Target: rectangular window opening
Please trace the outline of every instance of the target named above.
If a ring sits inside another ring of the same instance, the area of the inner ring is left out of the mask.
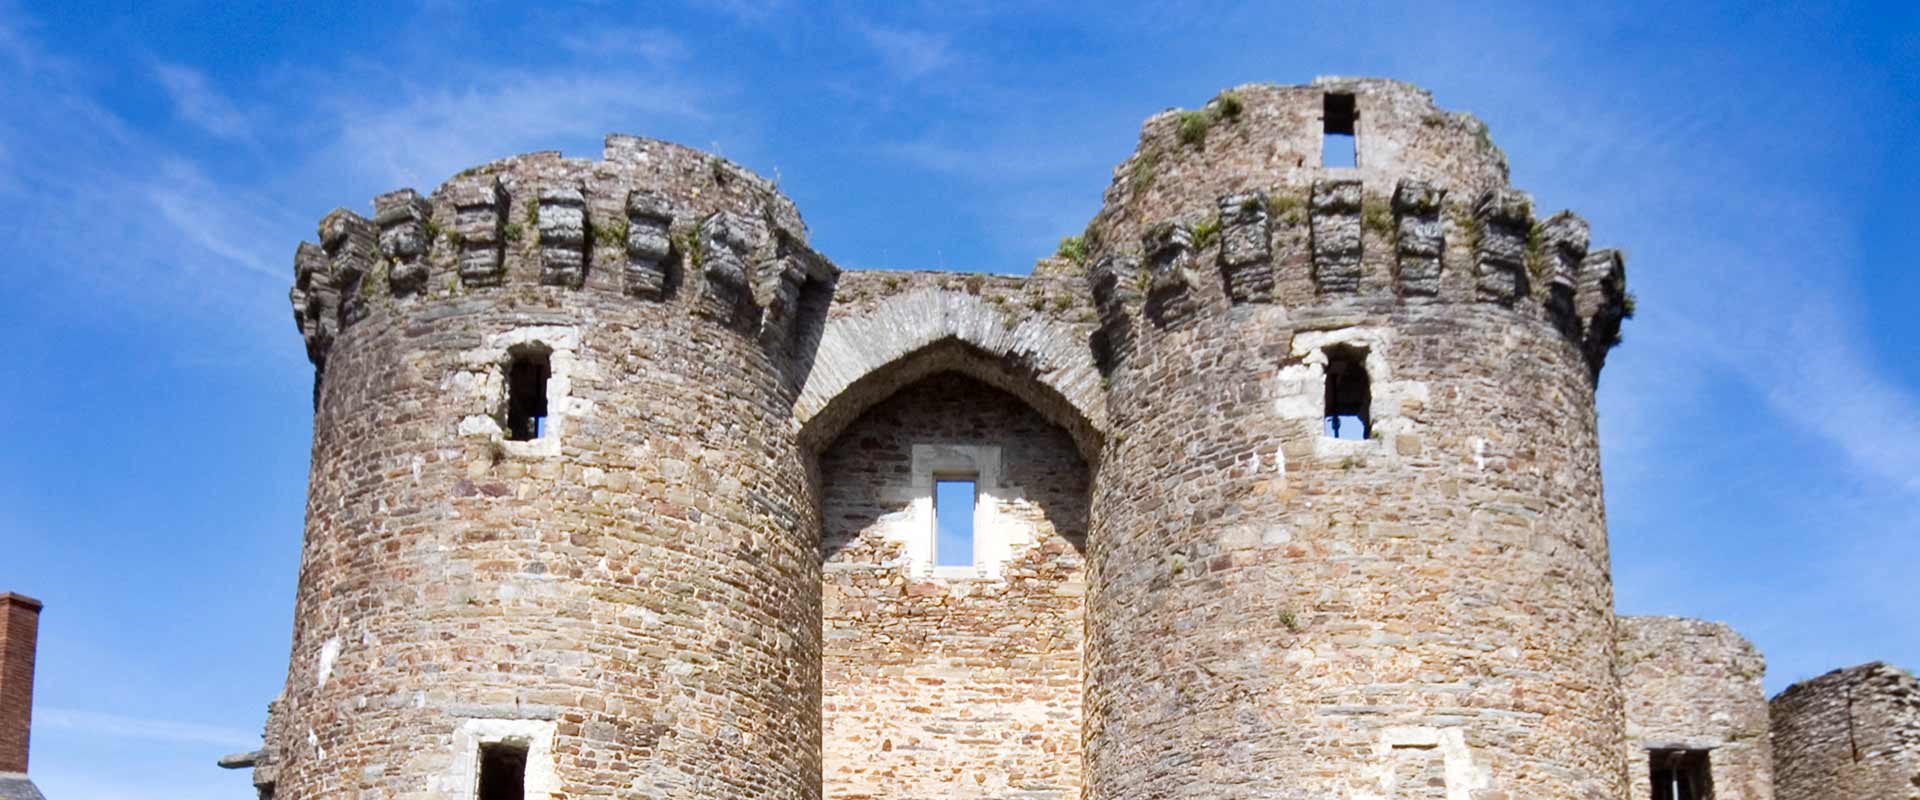
[[[510,743],[491,743],[482,745],[480,750],[477,800],[525,800],[525,781],[528,751],[526,745]]]
[[[934,506],[936,527],[935,546],[935,566],[971,566],[975,564],[974,541],[975,536],[974,519],[977,502],[977,481],[972,476],[935,479]]]
[[[1324,95],[1322,167],[1357,167],[1357,109],[1354,94],[1329,94]]]
[[[1370,380],[1365,367],[1366,352],[1346,345],[1337,345],[1326,350],[1324,414],[1324,435],[1337,439],[1366,440],[1371,434],[1370,406],[1371,402]]]
[[[1713,793],[1709,750],[1650,750],[1649,758],[1653,800],[1711,800]]]
[[[507,431],[509,439],[515,441],[530,441],[546,435],[548,411],[547,385],[551,375],[550,356],[546,351],[514,353],[507,375]]]

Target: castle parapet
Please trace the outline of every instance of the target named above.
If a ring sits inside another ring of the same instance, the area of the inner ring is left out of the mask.
[[[1089,276],[1099,302],[1106,363],[1119,363],[1147,329],[1174,327],[1206,309],[1277,304],[1290,308],[1351,305],[1375,310],[1395,304],[1476,303],[1502,307],[1555,328],[1582,354],[1595,378],[1632,307],[1625,288],[1624,259],[1614,250],[1590,258],[1588,224],[1570,211],[1537,220],[1530,195],[1508,185],[1505,159],[1487,138],[1484,124],[1467,115],[1440,111],[1425,92],[1394,81],[1336,78],[1301,87],[1243,86],[1224,92],[1199,110],[1164,112],[1145,123],[1138,152],[1117,168],[1103,208],[1087,229]],[[1355,142],[1356,164],[1344,167],[1322,162],[1334,140],[1335,108],[1351,103],[1345,123]]]
[[[798,324],[802,296],[810,291],[829,292],[838,268],[807,245],[806,229],[792,205],[771,183],[717,157],[662,142],[617,135],[608,138],[604,159],[597,162],[538,153],[492,162],[454,176],[426,198],[406,188],[375,197],[371,221],[345,208],[328,213],[318,225],[319,244],[302,243],[296,251],[291,303],[311,360],[322,367],[337,337],[378,307],[399,314],[420,313],[426,305],[495,289],[615,292],[637,303],[672,303],[778,348],[787,343]]]

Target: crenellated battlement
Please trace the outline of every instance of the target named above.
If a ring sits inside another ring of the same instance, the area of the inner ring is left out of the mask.
[[[1147,329],[1177,328],[1209,309],[1273,303],[1290,309],[1350,305],[1480,303],[1502,307],[1553,326],[1577,348],[1596,377],[1630,307],[1620,253],[1606,250],[1590,253],[1588,224],[1570,211],[1536,220],[1531,197],[1507,184],[1505,159],[1487,138],[1484,125],[1468,115],[1439,111],[1425,92],[1394,81],[1334,78],[1303,86],[1242,86],[1222,93],[1198,111],[1168,111],[1146,122],[1138,151],[1117,169],[1104,206],[1085,232],[1089,278],[1099,309],[1105,364],[1121,362]],[[1332,147],[1334,126],[1352,131],[1356,165],[1323,166],[1322,147]],[[1351,114],[1336,125],[1333,114]]]
[[[448,180],[427,197],[405,188],[374,197],[371,220],[345,208],[329,212],[318,224],[319,243],[298,246],[290,300],[311,361],[322,366],[336,339],[379,306],[400,313],[476,292],[528,288],[619,293],[637,303],[673,304],[780,348],[794,335],[802,296],[811,290],[829,293],[838,268],[808,246],[805,227],[792,203],[770,182],[716,156],[653,140],[617,135],[608,137],[603,160],[568,159],[550,151],[515,157],[470,169]]]

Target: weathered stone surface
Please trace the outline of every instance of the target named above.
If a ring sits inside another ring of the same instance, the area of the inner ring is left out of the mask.
[[[1619,342],[1621,323],[1632,315],[1632,299],[1626,288],[1624,257],[1619,251],[1609,249],[1591,253],[1582,261],[1575,300],[1577,314],[1587,321],[1580,346],[1596,382],[1607,355]]]
[[[1271,302],[1274,282],[1266,195],[1262,191],[1224,196],[1219,201],[1221,240],[1220,265],[1230,298],[1234,303]]]
[[[1318,180],[1313,183],[1309,206],[1311,229],[1313,277],[1319,290],[1326,293],[1353,292],[1359,288],[1362,252],[1362,185],[1360,180]]]
[[[1440,217],[1444,194],[1423,181],[1401,180],[1396,185],[1392,200],[1396,229],[1396,279],[1402,295],[1430,297],[1439,293],[1445,243],[1443,226]]]
[[[343,325],[363,318],[367,311],[362,295],[363,284],[371,278],[375,289],[386,288],[378,283],[385,276],[369,276],[379,259],[374,227],[369,221],[345,209],[334,209],[319,222],[319,235],[333,285],[340,291],[340,312]]]
[[[504,251],[507,227],[507,196],[493,175],[483,175],[451,181],[443,190],[452,207],[451,229],[456,241],[458,275],[462,283],[471,286],[489,286],[499,284],[504,274]]]
[[[542,264],[541,282],[548,285],[578,287],[584,282],[589,248],[585,199],[578,186],[543,186],[538,193],[537,226]]]
[[[1626,698],[1627,773],[1631,782],[1630,797],[1665,797],[1650,784],[1651,759],[1668,750],[1708,751],[1713,800],[1770,800],[1775,796],[1767,704],[1762,684],[1766,662],[1752,645],[1724,624],[1673,617],[1621,617],[1618,621],[1619,674]]]
[[[1586,221],[1570,211],[1560,211],[1541,224],[1536,235],[1538,251],[1535,280],[1545,282],[1547,294],[1544,303],[1549,321],[1571,340],[1578,340],[1583,335],[1583,322],[1576,309],[1579,276],[1589,248],[1589,227]]]
[[[1475,203],[1474,218],[1477,230],[1475,273],[1478,298],[1503,304],[1512,304],[1529,295],[1528,246],[1532,223],[1531,200],[1523,193],[1512,189],[1502,188],[1488,191]]]
[[[1920,683],[1909,673],[1878,661],[1832,672],[1791,686],[1771,701],[1770,710],[1776,774],[1776,796],[1781,800],[1836,800],[1858,798],[1905,800],[1920,798]]]
[[[326,254],[319,246],[303,242],[297,247],[295,257],[295,277],[289,295],[297,325],[302,334],[310,360],[318,366],[322,364],[339,326],[338,312],[339,296],[338,288],[334,285]]]
[[[1156,325],[1163,327],[1177,324],[1192,314],[1197,307],[1191,296],[1195,281],[1191,273],[1194,247],[1192,231],[1187,225],[1175,222],[1166,222],[1149,229],[1143,242],[1147,283],[1145,313]]]
[[[662,299],[672,286],[671,235],[674,212],[666,199],[650,192],[636,190],[629,193],[626,202],[627,234],[625,243],[629,259],[624,273],[625,291],[632,296],[656,300]]]
[[[425,287],[429,274],[426,258],[433,241],[427,229],[431,218],[431,205],[411,188],[376,196],[374,201],[375,213],[374,223],[379,227],[379,248],[389,261],[387,279],[393,296],[407,296],[418,293]]]
[[[749,261],[765,239],[765,227],[757,219],[720,211],[702,220],[697,231],[701,269],[704,280],[699,311],[712,318],[734,324],[745,322],[757,311],[749,273]]]
[[[1140,311],[1143,300],[1144,275],[1137,261],[1125,256],[1102,256],[1089,270],[1090,289],[1101,323],[1094,349],[1096,358],[1105,366],[1122,359],[1131,348],[1134,336],[1133,316]]]

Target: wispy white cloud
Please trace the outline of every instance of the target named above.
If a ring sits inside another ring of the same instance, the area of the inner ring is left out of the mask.
[[[89,71],[76,68],[31,39],[0,32],[0,45],[13,55],[0,59],[0,95],[8,96],[14,110],[0,119],[0,199],[9,209],[0,227],[13,242],[34,241],[34,260],[59,266],[60,280],[40,283],[30,291],[70,293],[88,298],[75,307],[104,314],[147,313],[170,317],[184,310],[190,316],[262,323],[284,317],[273,301],[286,274],[274,264],[293,223],[276,202],[253,185],[225,185],[171,143],[135,128],[101,101]],[[0,30],[18,30],[0,7]]]
[[[862,22],[857,24],[856,29],[895,79],[906,81],[914,80],[950,66],[956,62],[950,35]]]
[[[219,186],[188,160],[173,157],[164,162],[157,174],[136,184],[137,191],[178,238],[178,242],[218,258],[230,266],[276,280],[284,278],[291,273],[277,262],[288,248],[275,246],[273,240],[292,220],[259,201],[249,193],[237,192],[231,187]]]
[[[738,21],[755,24],[765,22],[790,6],[789,0],[693,0],[692,5],[704,8],[734,18]]]
[[[210,83],[204,74],[192,68],[179,64],[158,63],[153,66],[154,75],[172,102],[175,116],[220,138],[239,139],[247,137],[251,131],[251,122],[244,113]]]
[[[1106,159],[1082,146],[1058,146],[1042,142],[1024,142],[992,141],[967,144],[922,139],[914,141],[883,144],[879,146],[880,152],[927,170],[970,179],[999,183],[1062,175],[1083,175],[1090,170],[1098,170]]]
[[[347,168],[388,182],[416,184],[425,189],[456,171],[508,155],[579,138],[583,132],[644,124],[646,120],[699,121],[707,118],[715,92],[667,80],[646,81],[582,73],[530,73],[496,72],[462,87],[420,86],[402,87],[399,100],[375,101],[358,94],[336,96],[330,107],[338,116],[337,141],[317,155],[321,169]]]
[[[1747,352],[1737,362],[1743,375],[1764,391],[1768,402],[1775,412],[1827,440],[1867,473],[1911,493],[1920,494],[1920,403],[1910,391],[1884,377],[1860,345],[1863,335],[1850,320],[1859,310],[1845,311],[1832,295],[1802,294],[1794,309],[1780,309],[1785,316],[1776,321],[1778,336],[1766,338],[1774,345],[1767,353]]]
[[[239,750],[257,748],[260,744],[259,734],[212,725],[189,722],[147,719],[110,713],[53,707],[35,709],[34,725],[100,736],[171,743],[208,745]]]
[[[669,30],[647,27],[613,27],[609,28],[595,28],[587,32],[571,34],[561,38],[562,45],[571,52],[588,59],[610,61],[625,59],[633,59],[656,64],[682,60],[689,54],[689,48],[683,39]]]

